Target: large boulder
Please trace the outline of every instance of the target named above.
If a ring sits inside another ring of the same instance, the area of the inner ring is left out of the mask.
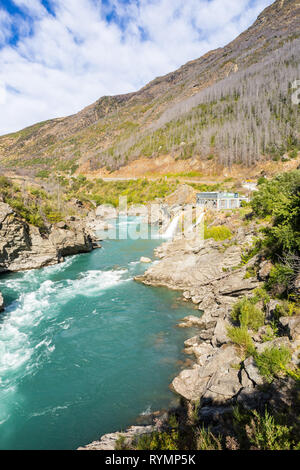
[[[288,334],[291,339],[296,340],[300,339],[300,314],[295,316],[281,317],[279,320],[281,324],[286,330]]]
[[[280,305],[280,301],[273,299],[271,299],[267,304],[265,309],[266,313],[266,320],[270,321],[271,320],[274,318],[276,311],[277,306]]]
[[[195,364],[192,369],[185,369],[173,380],[171,388],[178,394],[188,400],[196,402],[200,399],[205,392],[209,380],[209,376],[202,377],[200,373],[202,367],[196,364]]]
[[[255,278],[245,279],[245,274],[244,270],[239,270],[241,271],[236,271],[227,277],[223,279],[222,283],[220,286],[219,293],[224,296],[229,296],[238,297],[242,295],[245,295],[252,291],[260,285],[259,281]]]
[[[220,404],[231,400],[236,397],[239,392],[242,388],[238,374],[238,370],[233,368],[231,366],[222,368],[216,372],[209,383],[206,393],[201,397],[206,401],[211,401],[215,404]]]
[[[59,262],[59,257],[55,247],[51,244],[47,238],[42,238],[38,228],[31,226],[24,220],[16,214],[10,206],[0,202],[0,272],[25,270],[28,269],[41,267]]]
[[[201,344],[197,345],[192,348],[194,356],[196,357],[197,364],[204,366],[208,359],[209,359],[214,355],[216,351],[215,350],[211,344],[207,342],[202,342]]]
[[[173,380],[172,385],[173,390],[180,395],[188,400],[197,401],[202,399],[212,401],[215,403],[223,402],[232,399],[239,391],[242,387],[239,378],[237,369],[233,366],[239,363],[240,359],[234,346],[227,344],[218,349],[213,353],[208,348],[203,352],[206,357],[206,361],[201,361],[202,365],[195,364],[192,369],[188,369],[184,370]]]
[[[273,339],[274,340],[264,342],[256,345],[256,349],[259,355],[260,354],[264,352],[268,349],[275,348],[281,348],[283,347],[289,349],[291,348],[291,344],[289,339],[287,336],[284,336]]]
[[[84,223],[80,221],[77,221],[71,224],[67,230],[53,227],[49,236],[49,242],[53,245],[57,252],[60,257],[62,257],[79,253],[83,253],[90,252],[93,248],[93,241],[90,235],[86,232]]]
[[[259,385],[263,385],[264,381],[263,377],[261,376],[254,360],[253,357],[248,357],[244,362],[244,369],[248,377],[254,384]]]
[[[260,280],[262,281],[266,281],[269,277],[273,265],[270,261],[266,260],[268,261],[264,261],[260,264],[260,268],[258,274]]]
[[[225,319],[221,318],[219,318],[215,327],[213,336],[212,341],[213,346],[217,347],[222,345],[228,342],[229,340],[228,336],[227,335],[227,330],[230,325],[229,321]]]
[[[178,324],[178,327],[185,328],[189,328],[194,327],[203,328],[203,322],[201,318],[193,315],[190,315],[186,317]]]
[[[152,260],[150,258],[146,257],[141,257],[140,260],[141,264],[142,263],[148,264],[152,262]]]

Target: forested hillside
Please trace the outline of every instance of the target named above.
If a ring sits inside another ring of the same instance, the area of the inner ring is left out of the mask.
[[[154,158],[160,155],[171,155],[176,159],[212,160],[226,166],[238,163],[250,166],[263,159],[295,158],[300,148],[299,105],[292,103],[292,83],[300,77],[300,41],[299,37],[300,5],[297,0],[276,0],[273,5],[264,10],[253,25],[228,45],[208,53],[202,57],[188,63],[176,71],[153,81],[136,93],[102,98],[75,115],[39,123],[16,133],[0,137],[0,167],[21,169],[34,175],[44,170],[55,170],[72,174],[79,168],[84,171],[94,171],[103,168],[112,171],[142,157]]]
[[[262,61],[225,79],[165,111],[146,136],[131,138],[127,144],[122,143],[117,149],[112,149],[113,155],[127,159],[132,155],[136,157],[143,155],[150,157],[156,154],[172,153],[178,158],[189,158],[196,155],[200,158],[218,159],[220,163],[229,166],[234,163],[255,164],[262,155],[278,159],[288,152],[290,157],[295,156],[300,149],[300,120],[299,107],[292,103],[292,84],[300,75],[300,39],[295,39],[269,55]]]

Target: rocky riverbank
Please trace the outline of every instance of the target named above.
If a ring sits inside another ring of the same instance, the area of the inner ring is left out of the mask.
[[[180,327],[197,327],[199,331],[198,335],[185,342],[185,352],[194,357],[195,362],[192,368],[183,370],[172,382],[172,389],[187,401],[201,403],[200,415],[207,416],[214,414],[218,406],[224,407],[224,412],[228,412],[227,407],[235,403],[241,403],[248,408],[257,407],[275,398],[281,388],[282,400],[288,400],[289,379],[282,379],[282,384],[267,392],[261,390],[266,381],[260,374],[253,357],[244,358],[239,347],[228,338],[228,328],[232,325],[231,316],[232,306],[243,296],[252,296],[268,277],[271,269],[270,263],[260,259],[259,255],[254,256],[246,263],[242,263],[242,255],[250,247],[257,236],[259,227],[249,226],[239,228],[229,243],[218,243],[211,240],[205,242],[204,246],[198,246],[197,240],[189,241],[183,239],[167,243],[157,250],[157,254],[162,260],[150,268],[144,275],[137,279],[147,285],[159,285],[182,290],[184,299],[192,301],[203,314],[187,317],[181,322]],[[250,332],[257,354],[273,347],[286,346],[292,352],[292,361],[295,366],[299,364],[300,330],[300,316],[280,317],[281,336],[267,341],[268,324],[272,321],[276,306],[279,302],[270,299],[265,306],[260,299],[259,305],[265,312],[266,320],[264,325],[256,331]]]
[[[65,256],[77,254],[91,251],[96,245],[96,240],[91,231],[87,231],[85,221],[74,217],[69,217],[66,221],[51,225],[47,233],[41,234],[38,228],[29,224],[23,219],[7,204],[0,202],[0,272],[12,272],[40,268],[62,262]]]
[[[276,378],[271,385],[261,374],[252,355],[245,355],[243,350],[228,337],[228,329],[232,324],[231,312],[234,304],[242,297],[253,297],[270,274],[271,265],[258,255],[252,256],[246,264],[244,255],[251,247],[260,227],[254,224],[245,224],[237,228],[232,239],[224,242],[216,242],[212,239],[206,240],[204,244],[196,237],[190,240],[179,238],[165,243],[156,250],[156,256],[161,260],[149,268],[144,275],[135,280],[150,286],[162,286],[182,291],[183,299],[194,303],[198,314],[184,318],[178,326],[198,328],[198,334],[185,342],[185,352],[193,358],[193,366],[183,370],[172,382],[171,387],[181,398],[183,406],[188,414],[197,408],[198,419],[219,433],[228,433],[225,416],[232,416],[233,405],[240,404],[247,409],[263,409],[268,402],[280,410],[292,405],[295,395],[295,382],[288,376]],[[279,337],[268,337],[269,326],[274,318],[277,301],[270,299],[265,303],[259,298],[258,303],[265,315],[265,324],[256,331],[249,331],[256,353],[260,354],[271,348],[285,347],[290,350],[292,367],[299,365],[300,331],[300,315],[280,318],[281,331]],[[121,440],[129,446],[143,434],[163,430],[162,421],[154,419],[150,427],[131,427],[126,433],[114,433],[103,437],[85,448],[97,450],[114,450]]]
[[[74,217],[70,217],[65,221],[49,226],[47,233],[41,233],[38,228],[28,223],[21,217],[6,203],[0,202],[0,273],[21,271],[40,268],[62,262],[65,256],[88,252],[100,246],[93,231],[88,225],[87,220]],[[4,305],[3,300],[0,293],[0,312]]]

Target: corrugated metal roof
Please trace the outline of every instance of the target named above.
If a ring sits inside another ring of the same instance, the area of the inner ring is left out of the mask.
[[[201,192],[203,193],[198,193],[197,196],[198,199],[220,199],[229,198],[231,199],[240,197],[238,193],[220,192]]]

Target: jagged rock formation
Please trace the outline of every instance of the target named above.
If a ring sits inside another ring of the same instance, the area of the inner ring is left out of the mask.
[[[122,438],[130,442],[133,438],[137,438],[143,435],[147,434],[151,434],[155,430],[155,426],[150,425],[148,426],[133,426],[129,428],[126,432],[119,432],[107,434],[101,437],[100,441],[95,441],[88,445],[84,447],[80,447],[76,450],[89,450],[87,451],[95,450],[100,451],[98,450],[110,451],[115,450],[116,444],[120,438]]]
[[[38,228],[30,225],[26,221],[16,214],[12,208],[7,204],[0,202],[0,272],[16,271],[39,268],[61,262],[65,256],[92,251],[95,246],[95,241],[90,233],[86,230],[84,222],[73,218],[66,223],[59,224],[51,227],[47,235],[41,235]]]
[[[195,357],[195,363],[192,368],[183,370],[172,382],[172,389],[188,402],[201,403],[201,408],[206,407],[212,411],[217,406],[225,407],[225,413],[233,403],[242,402],[246,407],[258,406],[266,400],[271,400],[273,392],[263,394],[257,387],[265,383],[252,356],[241,362],[241,355],[239,349],[233,345],[227,335],[227,327],[231,325],[230,314],[232,306],[239,297],[252,294],[253,290],[261,285],[261,281],[255,276],[251,277],[245,276],[248,268],[259,262],[258,256],[254,257],[245,265],[238,268],[244,248],[250,245],[255,233],[254,228],[239,228],[230,246],[222,250],[222,244],[210,240],[202,244],[196,237],[192,240],[178,239],[164,244],[155,251],[162,260],[149,268],[143,276],[139,276],[135,279],[151,286],[165,286],[183,291],[183,298],[193,302],[203,314],[191,315],[183,319],[178,327],[192,327],[198,330],[198,334],[185,342],[185,352]],[[257,353],[262,353],[266,348],[286,346],[292,351],[292,361],[297,366],[299,362],[298,351],[300,340],[300,315],[292,317],[282,317],[280,321],[285,332],[283,336],[267,342],[262,342],[267,328],[262,326],[252,337]],[[271,320],[276,304],[272,299],[266,307],[267,319]],[[258,276],[267,277],[266,262],[259,263]]]
[[[198,237],[187,239],[181,237],[173,241],[164,243],[155,250],[155,254],[161,259],[160,263],[154,265],[142,276],[135,279],[149,285],[161,286],[165,286],[172,289],[190,291],[190,298],[196,300],[199,298],[198,304],[202,299],[206,303],[211,300],[212,291],[216,288],[218,295],[223,295],[227,297],[234,297],[238,293],[242,293],[257,287],[258,283],[246,282],[243,279],[245,272],[245,267],[238,269],[233,272],[226,272],[231,268],[239,265],[243,249],[251,244],[254,234],[253,230],[249,230],[245,233],[244,229],[240,228],[234,240],[223,253],[221,244],[208,239],[204,244]],[[204,309],[206,305],[200,305]]]

